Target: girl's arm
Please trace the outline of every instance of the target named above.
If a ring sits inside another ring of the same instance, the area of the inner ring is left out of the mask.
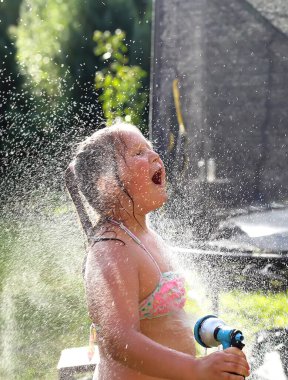
[[[242,352],[233,350],[225,352],[218,352],[201,359],[196,359],[190,355],[182,353],[159,344],[144,335],[140,331],[139,313],[138,309],[139,301],[139,283],[137,262],[127,247],[115,242],[102,242],[97,244],[97,253],[95,248],[89,253],[86,268],[86,289],[90,318],[99,326],[98,341],[107,356],[134,370],[150,376],[176,380],[235,380],[243,379],[239,376],[227,374],[233,372],[248,376],[248,365]]]

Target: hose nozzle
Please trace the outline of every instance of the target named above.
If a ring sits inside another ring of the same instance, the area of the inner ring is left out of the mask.
[[[240,330],[234,329],[225,324],[225,322],[213,315],[208,315],[201,318],[196,322],[194,329],[194,335],[197,342],[201,345],[206,348],[217,347],[222,343],[223,349],[230,347],[236,347],[241,349],[246,345],[243,343],[244,337]]]

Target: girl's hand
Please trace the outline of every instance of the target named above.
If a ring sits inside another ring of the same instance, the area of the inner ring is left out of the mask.
[[[223,351],[219,351],[197,360],[195,364],[195,379],[200,380],[243,380],[243,377],[249,376],[250,372],[249,364],[247,362],[245,354],[241,350],[237,348],[232,347]]]

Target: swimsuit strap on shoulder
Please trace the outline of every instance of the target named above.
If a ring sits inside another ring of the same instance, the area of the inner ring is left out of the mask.
[[[133,241],[141,247],[149,256],[156,266],[161,276],[162,276],[162,273],[158,264],[152,255],[145,246],[130,230],[121,222],[116,221],[112,219],[109,219],[109,222],[112,224],[116,225],[129,235]]]

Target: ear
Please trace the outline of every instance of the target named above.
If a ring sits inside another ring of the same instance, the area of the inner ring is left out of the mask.
[[[104,196],[113,197],[117,195],[120,189],[118,184],[117,181],[114,176],[109,173],[108,173],[101,175],[101,176],[97,181],[96,185],[99,192],[103,194]]]

